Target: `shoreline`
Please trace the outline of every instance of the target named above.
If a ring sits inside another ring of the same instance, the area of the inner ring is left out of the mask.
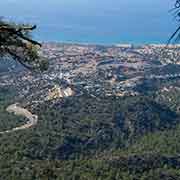
[[[156,43],[146,43],[142,44],[132,43],[116,43],[112,44],[98,43],[87,43],[75,42],[53,41],[39,41],[40,43],[45,44],[65,45],[69,45],[84,46],[97,46],[112,47],[116,47],[129,48],[136,47],[134,48],[139,47],[145,47],[149,46],[152,47],[156,47],[160,48],[167,47],[173,48],[175,47],[180,48],[180,43],[176,44],[172,44]]]

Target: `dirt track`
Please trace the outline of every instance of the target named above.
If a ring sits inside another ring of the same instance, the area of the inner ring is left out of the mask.
[[[13,128],[13,129],[1,132],[0,133],[1,134],[9,133],[21,130],[27,129],[32,127],[36,125],[38,121],[38,116],[36,115],[34,115],[26,109],[22,108],[18,106],[16,105],[18,104],[15,104],[8,106],[6,110],[6,111],[10,113],[14,113],[16,115],[26,117],[28,119],[27,123],[21,126]]]

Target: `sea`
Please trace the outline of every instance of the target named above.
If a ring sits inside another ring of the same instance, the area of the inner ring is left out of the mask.
[[[174,7],[175,0],[32,0],[28,1],[24,0],[0,0],[0,16],[10,21],[14,21],[18,23],[33,24],[37,24],[37,30],[31,35],[37,40],[45,42],[62,42],[77,43],[100,44],[162,44],[167,43],[169,38],[178,26],[178,23],[174,17],[173,12],[169,11]]]

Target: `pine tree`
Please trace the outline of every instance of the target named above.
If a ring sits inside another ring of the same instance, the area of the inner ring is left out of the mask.
[[[46,59],[39,56],[38,50],[41,46],[41,44],[31,38],[31,33],[35,28],[36,30],[36,26],[27,25],[23,24],[18,24],[7,22],[1,19],[0,20],[0,58],[3,59],[12,59],[18,62],[26,68],[31,69],[38,69],[43,70],[47,69],[48,65],[48,63]]]
[[[171,11],[173,13],[174,17],[178,22],[179,24],[180,18],[180,0],[176,0],[175,3],[175,4]],[[178,27],[175,32],[174,32],[170,38],[168,43],[170,43],[172,40],[179,41],[180,37],[180,26],[178,26]]]

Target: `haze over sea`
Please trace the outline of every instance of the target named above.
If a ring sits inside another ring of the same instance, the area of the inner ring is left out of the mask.
[[[38,29],[34,35],[36,39],[43,41],[70,42],[87,43],[110,44],[132,43],[137,44],[160,43],[166,43],[168,39],[176,27],[177,23],[173,18],[172,14],[167,12],[173,7],[175,0],[44,0],[0,0],[0,9],[1,15],[10,20],[14,20],[18,22],[30,23],[38,25]]]

